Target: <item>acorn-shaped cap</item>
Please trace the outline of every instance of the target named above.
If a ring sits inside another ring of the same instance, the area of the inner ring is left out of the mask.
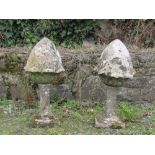
[[[58,73],[63,72],[65,71],[62,65],[62,62],[61,57],[58,51],[52,41],[45,37],[37,43],[32,50],[27,61],[27,63],[24,69],[28,72],[36,72],[45,73],[43,72],[52,73]]]
[[[132,63],[130,54],[125,45],[118,39],[112,41],[104,50],[102,53],[100,58],[99,61],[97,69],[98,69],[98,74],[105,74],[107,76],[118,78],[132,78],[135,73]]]

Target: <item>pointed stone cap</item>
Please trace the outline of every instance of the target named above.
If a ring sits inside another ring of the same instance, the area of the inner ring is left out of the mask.
[[[135,73],[132,63],[130,54],[125,45],[118,39],[112,41],[104,50],[101,55],[98,66],[97,65],[98,74],[105,74],[107,76],[118,78],[132,78]]]
[[[36,72],[45,73],[43,72],[50,73],[58,73],[63,72],[65,71],[62,65],[62,62],[61,57],[55,46],[52,41],[45,37],[37,43],[32,50],[27,61],[27,63],[24,69],[28,72]]]

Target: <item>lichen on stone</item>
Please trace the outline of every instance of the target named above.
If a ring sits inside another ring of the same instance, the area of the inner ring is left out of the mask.
[[[131,59],[129,52],[123,43],[118,39],[117,39],[113,41],[104,49],[104,50],[101,55],[100,60],[99,58],[98,69],[98,73],[99,75],[104,74],[107,76],[113,77],[116,78],[132,78],[135,73],[135,71],[134,71]]]
[[[45,72],[57,73],[64,72],[64,67],[63,69],[61,57],[58,51],[55,47],[55,46],[52,42],[52,41],[45,37],[43,39],[36,44],[32,50],[29,56],[27,63],[25,67],[25,71],[30,72],[36,72],[47,73]]]

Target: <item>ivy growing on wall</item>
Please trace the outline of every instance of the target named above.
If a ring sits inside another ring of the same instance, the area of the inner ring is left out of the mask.
[[[54,43],[58,45],[62,45],[64,47],[74,47],[81,46],[84,38],[92,34],[94,30],[94,28],[98,26],[98,20],[91,20],[93,19],[85,20],[81,20],[77,19],[73,20],[69,19],[63,20],[35,20],[27,20],[15,19],[17,20],[9,19],[1,19],[0,22],[0,47],[24,46],[32,46],[38,42],[41,38],[45,36],[52,40],[53,40]]]
[[[64,47],[80,47],[84,39],[90,36],[94,37],[96,43],[107,44],[113,40],[117,38],[121,39],[123,42],[127,42],[128,44],[132,44],[136,45],[140,47],[155,47],[155,19],[146,20],[140,19],[141,20],[131,19],[115,19],[99,20],[87,19],[83,20],[77,19],[58,19],[54,20],[48,19],[47,20],[43,19],[24,20],[18,19],[12,20],[14,19],[0,19],[0,47],[24,46],[28,46],[33,47],[41,38],[45,36],[52,40],[56,45],[60,45]]]

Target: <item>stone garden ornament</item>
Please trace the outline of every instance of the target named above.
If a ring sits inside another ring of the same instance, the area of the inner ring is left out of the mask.
[[[117,101],[117,95],[119,92],[119,88],[123,86],[123,82],[127,79],[132,78],[135,73],[132,63],[130,54],[125,45],[118,39],[117,39],[113,41],[104,49],[104,51],[102,53],[97,67],[98,73],[100,76],[102,80],[107,86],[107,98],[105,106],[105,114],[104,119],[102,123],[99,123],[97,119],[95,117],[95,125],[96,127],[107,128],[121,128],[125,127],[125,124],[122,122],[121,121],[116,114],[115,110],[115,106]]]
[[[30,73],[32,80],[39,85],[40,106],[40,118],[39,116],[36,120],[35,118],[35,123],[40,126],[52,126],[53,124],[53,114],[51,110],[50,103],[50,84],[61,84],[63,81],[65,77],[65,71],[62,65],[62,62],[61,57],[58,51],[52,41],[45,37],[37,43],[32,50],[27,61],[27,63],[25,67],[25,71]]]

